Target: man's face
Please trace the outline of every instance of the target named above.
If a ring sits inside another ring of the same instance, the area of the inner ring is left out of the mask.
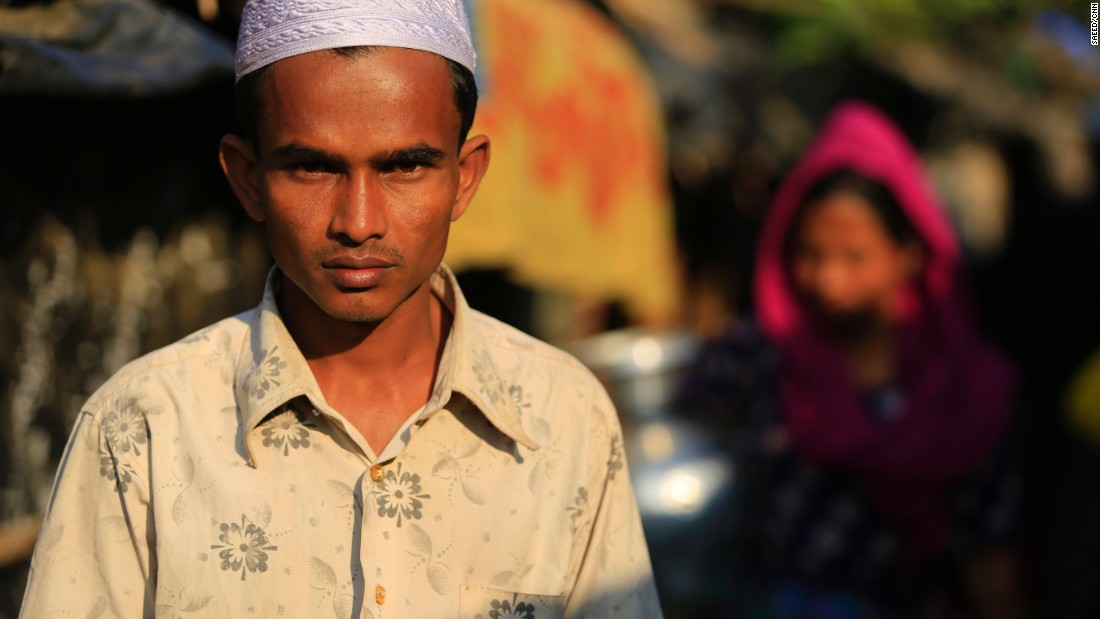
[[[444,255],[450,223],[463,212],[487,163],[487,140],[472,138],[460,150],[456,148],[460,121],[445,60],[431,53],[383,46],[366,54],[346,57],[331,51],[314,52],[278,61],[261,81],[263,109],[258,122],[258,142],[250,154],[248,143],[228,138],[222,144],[222,164],[250,216],[264,223],[272,255],[286,277],[283,302],[310,304],[342,322],[379,322],[416,295],[428,295],[427,282]],[[235,168],[243,169],[241,183],[234,181]]]

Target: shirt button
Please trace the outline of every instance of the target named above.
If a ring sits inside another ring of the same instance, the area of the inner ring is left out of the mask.
[[[382,466],[375,464],[370,467],[370,475],[371,479],[375,482],[381,482],[384,478],[384,470]]]
[[[377,585],[375,592],[375,598],[376,604],[381,605],[385,604],[386,596],[386,592],[383,586]]]

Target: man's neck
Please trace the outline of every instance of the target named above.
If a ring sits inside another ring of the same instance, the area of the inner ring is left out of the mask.
[[[290,285],[285,285],[281,305],[286,325],[306,360],[327,402],[358,428],[377,454],[406,419],[429,399],[452,320],[448,311],[426,283],[383,320],[371,323],[345,322],[329,316],[300,291]]]
[[[377,322],[351,322],[338,319],[327,314],[302,292],[291,284],[285,283],[279,303],[284,322],[303,355],[311,365],[316,362],[346,366],[350,372],[385,372],[406,359],[434,352],[445,339],[444,318],[448,313],[426,283],[411,295],[387,317]]]

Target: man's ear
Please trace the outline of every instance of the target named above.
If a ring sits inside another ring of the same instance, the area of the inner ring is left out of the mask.
[[[458,155],[459,175],[459,185],[452,210],[451,221],[456,221],[464,213],[475,193],[488,166],[490,158],[490,143],[488,137],[479,135],[468,139],[463,145]]]
[[[254,147],[250,141],[230,133],[221,139],[219,147],[219,161],[231,187],[249,217],[258,222],[264,221],[264,216],[259,185],[259,173],[258,158]]]

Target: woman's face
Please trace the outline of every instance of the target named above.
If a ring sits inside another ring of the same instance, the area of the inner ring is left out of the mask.
[[[827,324],[848,324],[870,320],[892,323],[896,317],[898,293],[920,269],[922,255],[917,242],[900,243],[889,234],[878,215],[864,198],[852,192],[839,191],[807,206],[793,239],[790,270],[793,286],[813,317]]]

